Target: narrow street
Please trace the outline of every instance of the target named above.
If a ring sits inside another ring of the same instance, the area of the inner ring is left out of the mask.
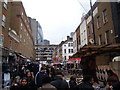
[[[0,0],[0,90],[36,90],[41,90],[51,88],[55,90],[69,89],[80,90],[88,89],[93,90],[120,90],[120,0],[58,0],[11,0]]]

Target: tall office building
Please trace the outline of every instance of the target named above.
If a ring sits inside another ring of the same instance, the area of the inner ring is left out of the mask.
[[[39,25],[39,21],[37,24],[38,28],[37,35],[37,44],[43,44],[44,43],[43,36],[42,28],[40,24]]]
[[[32,30],[32,35],[34,42],[35,46],[37,44],[43,44],[44,42],[43,38],[43,34],[41,26],[38,21],[35,20],[37,19],[31,19],[33,18],[29,17],[30,21],[30,25]]]

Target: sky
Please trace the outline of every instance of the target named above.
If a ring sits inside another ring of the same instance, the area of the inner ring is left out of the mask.
[[[41,25],[44,37],[44,39],[50,40],[50,44],[60,44],[61,41],[66,39],[67,36],[71,34],[70,33],[75,31],[79,24],[80,24],[83,13],[88,13],[86,12],[90,9],[89,0],[57,0],[25,0],[21,0],[25,9],[27,16],[28,16],[37,20],[40,24]],[[93,0],[94,3],[95,0]]]

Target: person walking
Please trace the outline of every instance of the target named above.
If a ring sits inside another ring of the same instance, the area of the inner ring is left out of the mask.
[[[73,88],[71,89],[75,88],[76,84],[77,85],[76,81],[76,77],[75,76],[71,76],[70,79],[69,84],[70,88]]]
[[[87,75],[83,77],[82,83],[81,83],[76,86],[76,90],[94,90],[93,86],[92,86],[94,82],[94,78],[90,75]]]
[[[43,77],[43,82],[42,87],[41,87],[36,90],[56,90],[58,89],[54,86],[50,84],[51,80],[50,77],[45,77],[44,79]]]
[[[42,87],[43,81],[44,78],[49,76],[47,75],[46,71],[46,68],[45,67],[41,67],[41,70],[38,72],[37,73],[35,77],[35,83],[37,87],[37,88]]]
[[[56,75],[55,78],[55,80],[50,83],[58,89],[56,90],[64,90],[69,88],[68,84],[64,79],[63,81],[63,76],[61,75]]]

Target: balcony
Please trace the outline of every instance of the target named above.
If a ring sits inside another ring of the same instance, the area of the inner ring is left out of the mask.
[[[9,30],[9,31],[8,35],[16,41],[19,42],[19,38],[17,34],[14,30]]]

